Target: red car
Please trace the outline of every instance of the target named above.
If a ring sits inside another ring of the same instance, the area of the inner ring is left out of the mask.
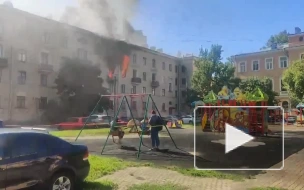
[[[81,129],[85,123],[88,118],[89,117],[71,117],[73,118],[68,118],[66,122],[61,122],[63,123],[56,124],[58,130],[70,130]],[[95,124],[97,123],[93,123],[90,121],[88,121],[87,125],[86,123],[86,128],[97,128],[99,127]]]

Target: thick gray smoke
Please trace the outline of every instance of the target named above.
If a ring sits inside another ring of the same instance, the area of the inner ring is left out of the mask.
[[[78,0],[78,7],[67,7],[66,10],[62,16],[61,21],[93,32],[102,35],[114,38],[123,40],[128,39],[133,29],[130,24],[131,19],[135,16],[139,2],[139,0]]]

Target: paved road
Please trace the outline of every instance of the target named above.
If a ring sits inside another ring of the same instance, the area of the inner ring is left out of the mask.
[[[197,166],[203,168],[241,168],[239,167],[246,168],[268,168],[277,164],[276,168],[281,166],[282,154],[282,142],[280,138],[265,138],[261,137],[256,139],[255,142],[262,142],[266,144],[253,147],[242,147],[226,155],[224,153],[224,144],[216,143],[224,139],[224,134],[206,133],[198,132],[196,137],[197,139],[197,155],[200,155],[197,161]],[[183,155],[179,149],[176,149],[173,143],[169,137],[162,137],[161,140],[162,148],[167,148],[175,152],[165,153],[157,153],[146,151],[149,149],[143,146],[142,149],[141,160],[150,161],[160,164],[172,164],[181,165],[189,167],[193,167],[193,157]],[[178,148],[193,153],[194,149],[194,137],[193,130],[189,129],[171,129],[170,132]],[[304,141],[303,143],[304,132],[288,132],[285,138],[285,158],[295,153],[304,148]],[[111,137],[105,150],[104,154],[131,160],[136,160],[136,151],[121,150],[119,145],[113,144]],[[106,139],[83,139],[78,141],[88,145],[91,153],[99,154]],[[138,147],[139,143],[139,138],[136,137],[132,138],[127,138],[122,141],[122,144],[128,146]],[[145,136],[143,140],[144,144],[148,146],[150,145],[150,140],[149,136]]]

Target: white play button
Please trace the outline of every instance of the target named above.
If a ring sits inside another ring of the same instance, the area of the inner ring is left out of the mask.
[[[233,150],[254,139],[255,138],[241,131],[230,125],[226,123],[225,126],[226,133],[225,134],[225,153],[228,153]]]

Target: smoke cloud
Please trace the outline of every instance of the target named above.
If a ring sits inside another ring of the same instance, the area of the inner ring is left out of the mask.
[[[129,36],[134,30],[130,24],[131,19],[134,18],[138,8],[139,0],[78,0],[78,7],[67,7],[60,20],[63,22],[88,30],[101,35],[122,40],[128,39]]]

